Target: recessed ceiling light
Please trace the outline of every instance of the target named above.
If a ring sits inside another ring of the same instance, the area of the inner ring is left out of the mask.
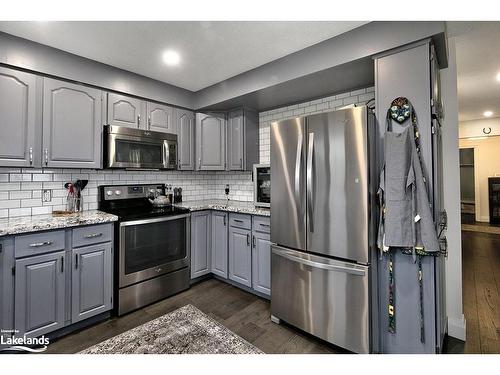
[[[172,66],[178,65],[180,62],[180,56],[176,51],[170,50],[168,50],[164,52],[162,57],[165,64]]]
[[[493,114],[493,112],[491,111],[486,111],[482,114],[486,117],[491,117]]]
[[[496,80],[500,82],[500,71],[498,74],[497,72],[496,79]]]

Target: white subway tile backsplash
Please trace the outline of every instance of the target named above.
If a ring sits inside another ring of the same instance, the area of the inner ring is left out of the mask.
[[[39,181],[52,181],[52,174],[46,174],[40,173],[42,174],[33,174],[32,177],[32,181],[36,182]]]

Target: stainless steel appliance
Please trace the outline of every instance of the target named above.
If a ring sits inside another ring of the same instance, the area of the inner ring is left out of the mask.
[[[169,205],[161,208],[153,207],[148,198],[158,192],[164,195],[165,187],[162,183],[153,185],[123,185],[99,186],[99,209],[116,215],[120,218],[115,228],[115,243],[117,247],[115,254],[115,310],[120,315],[164,298],[188,288],[190,277],[190,210]]]
[[[272,277],[271,289],[271,312],[273,321],[282,320],[325,340],[355,352],[370,353],[370,258],[373,234],[373,222],[371,208],[374,196],[371,184],[370,165],[371,161],[368,134],[373,118],[366,107],[358,107],[271,123],[271,169],[272,173],[271,202]]]
[[[108,168],[151,169],[177,169],[177,135],[173,134],[116,126],[107,125],[105,128],[105,166]]]
[[[270,191],[271,183],[270,164],[255,164],[253,167],[254,198],[254,205],[257,207],[270,207]]]

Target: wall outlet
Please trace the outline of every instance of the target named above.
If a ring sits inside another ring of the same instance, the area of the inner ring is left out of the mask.
[[[48,189],[44,189],[43,191],[42,189],[42,202],[51,202],[52,198],[52,190]]]

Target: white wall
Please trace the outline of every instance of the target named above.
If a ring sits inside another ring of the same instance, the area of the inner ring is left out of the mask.
[[[448,334],[465,341],[466,331],[466,322],[463,314],[462,295],[462,259],[461,236],[460,197],[459,150],[458,104],[457,93],[457,75],[455,42],[454,38],[448,38],[449,54],[449,64],[447,69],[441,70],[441,78],[443,102],[445,113],[443,128],[443,164],[444,186],[444,206],[448,215],[448,228],[447,232],[448,248],[448,256],[446,260],[446,307],[448,319]]]

